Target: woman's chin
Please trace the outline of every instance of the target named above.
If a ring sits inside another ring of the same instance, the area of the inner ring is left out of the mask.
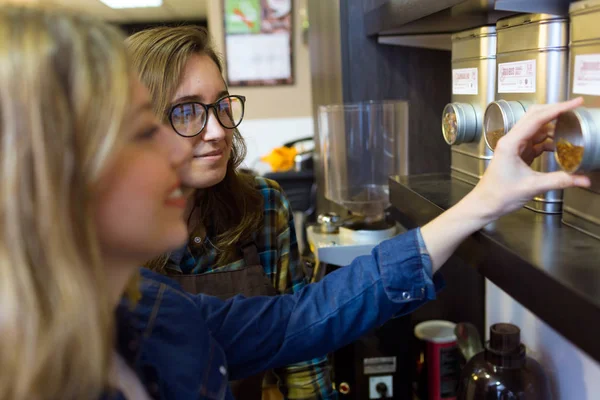
[[[221,182],[224,179],[227,172],[227,165],[220,166],[211,168],[200,164],[201,163],[193,163],[189,166],[180,172],[180,177],[183,186],[195,189],[206,189],[214,186]]]

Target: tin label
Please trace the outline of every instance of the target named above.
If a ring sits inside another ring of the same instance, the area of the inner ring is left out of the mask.
[[[363,361],[364,371],[364,375],[384,374],[389,373],[396,373],[396,357],[377,357],[375,358],[365,358]]]
[[[478,68],[464,68],[462,69],[452,69],[452,94],[457,95],[478,95]]]
[[[588,54],[586,55],[577,55],[575,59],[573,75],[573,87],[572,91],[575,94],[600,96],[600,54]]]
[[[536,59],[532,60],[528,60],[498,64],[498,93],[536,93]]]

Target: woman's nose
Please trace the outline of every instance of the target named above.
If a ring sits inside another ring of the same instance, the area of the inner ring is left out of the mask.
[[[203,134],[203,140],[208,141],[217,141],[224,140],[227,134],[226,129],[219,122],[217,118],[213,109],[211,109],[208,114],[208,118]]]

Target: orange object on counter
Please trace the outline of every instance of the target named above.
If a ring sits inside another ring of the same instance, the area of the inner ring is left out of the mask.
[[[284,172],[289,170],[294,167],[294,159],[297,154],[297,150],[293,147],[280,147],[274,149],[271,153],[261,158],[261,161],[268,163],[271,167],[274,172]]]

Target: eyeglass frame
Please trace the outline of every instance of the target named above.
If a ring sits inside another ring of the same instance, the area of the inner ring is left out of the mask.
[[[189,138],[197,136],[202,133],[206,126],[208,122],[210,115],[210,109],[214,110],[214,114],[218,122],[223,128],[228,129],[234,129],[238,127],[241,123],[245,114],[245,107],[246,97],[239,95],[225,95],[220,98],[216,101],[214,103],[206,104],[196,101],[191,101],[179,103],[172,106],[169,111],[168,116],[169,121],[174,131],[179,135],[183,137]],[[175,127],[173,121],[173,113],[174,109],[183,105],[187,105],[188,104],[197,104],[201,105],[204,109],[206,113],[206,117],[204,122],[200,130],[196,133],[192,135],[185,135],[180,133]],[[228,127],[223,124],[218,115],[217,107],[220,102],[226,98],[230,97],[234,97],[240,99],[242,104],[242,113],[239,121],[236,125],[232,127]]]

